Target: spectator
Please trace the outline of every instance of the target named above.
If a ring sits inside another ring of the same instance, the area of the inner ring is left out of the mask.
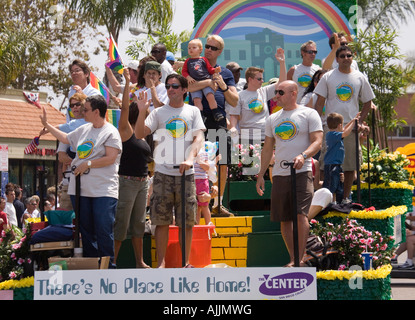
[[[7,228],[8,228],[8,224],[7,213],[4,212],[6,204],[6,200],[2,197],[0,197],[0,232]]]
[[[16,211],[16,217],[18,224],[19,228],[22,228],[21,222],[22,216],[25,210],[25,207],[22,201],[21,202],[22,196],[22,190],[20,186],[18,185],[14,185],[15,197],[15,199],[13,203],[14,206]]]
[[[40,212],[37,207],[38,205],[37,198],[33,196],[28,198],[27,198],[25,202],[26,206],[26,209],[23,214],[21,223],[24,225],[24,221],[30,218],[39,218],[40,216]]]
[[[107,105],[105,98],[101,95],[96,95],[87,98],[85,103],[84,112],[85,119],[88,123],[67,134],[55,128],[48,123],[45,107],[41,116],[42,124],[61,142],[71,145],[77,152],[72,164],[75,168],[71,176],[68,193],[70,194],[73,205],[75,201],[75,176],[81,175],[80,208],[80,229],[82,238],[83,254],[87,257],[97,257],[110,256],[110,267],[114,267],[113,263],[114,255],[114,247],[113,226],[118,196],[118,168],[122,147],[121,139],[117,129],[105,120]]]
[[[310,40],[302,45],[300,49],[301,51],[302,63],[294,66],[290,68],[287,74],[287,79],[295,81],[297,83],[298,89],[297,104],[302,100],[303,94],[306,89],[310,84],[313,76],[316,71],[320,69],[320,67],[313,63],[317,54],[316,43]]]
[[[13,225],[18,226],[16,211],[15,207],[14,207],[13,203],[15,199],[15,193],[14,188],[6,188],[5,194],[6,196],[6,205],[4,211],[7,215],[7,220],[10,225]]]
[[[145,118],[146,111],[149,106],[145,92],[140,92],[138,106],[140,111],[135,129],[136,137],[141,139],[155,131],[157,138],[158,144],[155,150],[155,171],[153,179],[150,209],[152,225],[156,225],[155,234],[158,268],[165,268],[165,257],[169,236],[169,225],[173,223],[173,208],[175,215],[175,219],[181,232],[182,219],[186,219],[185,238],[186,256],[186,266],[189,262],[189,258],[197,206],[193,163],[199,149],[203,143],[203,132],[205,128],[198,108],[183,103],[187,93],[188,82],[182,75],[172,74],[167,77],[166,88],[170,102],[161,108],[156,109]],[[181,203],[181,175],[186,174],[185,190],[186,202]],[[185,205],[186,217],[182,217],[182,205]]]
[[[278,84],[277,89],[277,103],[283,108],[273,114],[266,120],[265,129],[266,136],[261,154],[261,167],[257,180],[256,188],[259,195],[263,196],[265,186],[264,175],[272,158],[275,145],[275,163],[272,174],[271,207],[270,217],[272,221],[281,222],[281,232],[290,256],[290,261],[286,266],[293,266],[295,261],[294,252],[294,246],[292,212],[293,212],[292,201],[290,167],[281,165],[286,161],[293,162],[293,166],[296,170],[297,200],[298,239],[299,259],[301,260],[304,254],[306,243],[309,233],[309,225],[307,216],[313,195],[312,165],[311,158],[320,149],[322,141],[322,125],[318,113],[314,110],[297,104],[297,84],[292,81],[285,81]]]

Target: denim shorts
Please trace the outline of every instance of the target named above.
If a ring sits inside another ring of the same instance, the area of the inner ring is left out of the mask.
[[[323,188],[326,188],[330,190],[330,192],[335,193],[343,193],[343,184],[340,180],[340,173],[342,173],[343,172],[342,167],[340,164],[332,164],[330,165],[325,165],[324,168],[324,177]]]

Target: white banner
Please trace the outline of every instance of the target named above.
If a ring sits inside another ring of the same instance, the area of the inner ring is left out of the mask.
[[[196,268],[192,269],[178,268],[176,269],[155,269],[79,270],[39,271],[35,273],[34,299],[41,300],[115,300],[119,299],[128,300],[243,300],[286,299],[317,300],[316,268]]]
[[[0,145],[0,171],[8,171],[8,145],[6,144],[2,144],[4,145]]]

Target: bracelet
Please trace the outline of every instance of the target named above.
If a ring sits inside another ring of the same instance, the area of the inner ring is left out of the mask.
[[[229,90],[229,89],[228,85],[225,90],[222,90],[222,92],[225,92]]]

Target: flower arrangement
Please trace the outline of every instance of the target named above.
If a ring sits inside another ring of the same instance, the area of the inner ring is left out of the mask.
[[[29,256],[30,250],[30,246],[29,244],[31,236],[31,229],[30,224],[26,224],[26,225],[22,232],[19,228],[12,226],[12,228],[6,229],[1,232],[0,243],[0,281],[13,280],[18,280],[27,276],[27,271],[26,266],[31,263]]]
[[[260,165],[261,145],[257,144],[252,145],[252,144],[245,145],[241,144],[237,144],[232,152],[232,163],[229,167],[229,181],[255,181],[260,169]]]
[[[390,260],[393,253],[393,237],[389,236],[383,236],[379,231],[368,231],[354,219],[344,218],[342,223],[334,224],[329,222],[321,223],[316,220],[311,220],[311,226],[310,233],[319,237],[335,251],[335,258],[340,270],[346,270],[353,266],[358,266],[363,267],[363,259],[361,255],[364,252],[372,252],[373,260],[372,262],[374,270],[384,265],[390,264]]]
[[[370,159],[368,163],[367,154],[361,166],[361,173],[362,181],[373,184],[384,184],[387,186],[393,182],[399,182],[408,181],[409,173],[405,168],[410,162],[405,155],[397,151],[388,154],[385,150],[380,150],[378,145],[369,152]]]

